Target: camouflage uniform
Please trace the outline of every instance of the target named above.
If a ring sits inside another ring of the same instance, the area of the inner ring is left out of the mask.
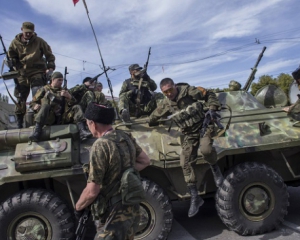
[[[29,106],[33,109],[36,104],[41,104],[41,108],[36,112],[35,117],[35,121],[43,125],[45,124],[50,125],[54,125],[61,112],[61,106],[60,102],[62,98],[60,95],[62,88],[54,88],[49,85],[47,85],[38,90]],[[65,110],[63,114],[62,120],[62,124],[69,123],[73,123],[81,122],[85,121],[84,115],[79,105],[75,105],[76,101],[74,97],[70,100],[65,102]],[[53,101],[51,102],[47,96],[47,91],[56,96],[57,102]]]
[[[107,240],[120,239],[133,239],[139,223],[139,204],[133,205],[123,205],[119,191],[120,180],[124,169],[134,164],[137,156],[139,156],[142,150],[130,133],[126,133],[120,130],[113,130],[107,133],[107,138],[100,137],[93,145],[91,149],[90,160],[90,168],[88,182],[93,182],[96,184],[101,186],[100,194],[94,203],[97,206],[97,201],[103,200],[105,196],[101,195],[109,190],[109,196],[113,196],[109,199],[107,199],[107,207],[103,214],[99,214],[97,208],[92,207],[92,214],[95,220],[99,220],[99,215],[100,215],[103,226],[97,229],[97,233],[94,239],[97,240],[103,239]],[[118,187],[111,187],[116,185]]]
[[[15,114],[23,116],[26,112],[26,101],[29,94],[31,87],[32,95],[33,96],[36,94],[37,90],[46,84],[45,78],[45,74],[46,70],[50,68],[55,69],[55,57],[52,53],[50,46],[43,39],[39,37],[34,33],[28,43],[22,42],[21,38],[23,33],[19,33],[11,43],[8,50],[8,54],[12,61],[15,68],[20,71],[20,76],[18,79],[19,87],[15,87],[14,94],[21,106],[16,106]],[[42,57],[45,56],[46,60],[47,61]]]
[[[140,88],[142,95],[141,101],[140,108],[141,115],[150,115],[151,113],[164,98],[163,94],[159,93],[153,93],[157,88],[155,81],[151,79],[147,81],[143,81]],[[131,116],[135,116],[136,112],[136,103],[137,93],[139,81],[131,78],[124,81],[119,94],[119,110],[128,109]]]
[[[197,153],[200,143],[200,150],[203,156],[204,160],[211,164],[215,164],[217,161],[217,155],[215,149],[212,145],[213,145],[213,141],[211,137],[212,129],[209,127],[204,135],[200,140],[200,130],[202,126],[202,121],[188,129],[184,129],[184,139],[181,144],[182,150],[180,157],[180,163],[183,170],[184,177],[187,184],[196,184],[196,178],[194,168],[196,161]],[[202,91],[195,87],[191,86],[187,84],[175,84],[178,90],[178,94],[175,100],[173,102],[167,98],[155,109],[149,117],[150,122],[156,122],[159,118],[168,116],[180,110],[185,108],[195,102],[200,101],[204,101],[208,108],[212,106],[220,107],[220,104],[216,96],[212,91],[208,91],[202,88],[201,87]]]

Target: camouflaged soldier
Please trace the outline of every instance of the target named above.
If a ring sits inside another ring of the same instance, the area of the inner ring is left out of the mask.
[[[83,112],[85,112],[86,106],[87,108],[88,103],[93,102],[94,98],[94,95],[92,91],[93,91],[95,87],[95,82],[91,80],[93,79],[91,77],[88,77],[84,78],[82,83],[81,85],[77,85],[69,90],[69,91],[76,100],[76,104],[79,104],[81,107]]]
[[[148,76],[146,72],[140,71],[143,69],[137,64],[133,64],[129,66],[129,70],[131,78],[127,79],[124,81],[119,94],[119,108],[122,119],[125,122],[130,122],[130,116],[138,117],[142,115],[150,115],[153,110],[157,107],[157,103],[161,101],[165,97],[160,93],[156,93],[154,92],[157,88],[155,81]]]
[[[238,82],[234,80],[231,80],[229,84],[229,90],[232,91],[236,91],[241,90],[241,84]]]
[[[66,90],[62,89],[63,75],[59,72],[54,72],[51,77],[51,81],[50,85],[47,85],[38,90],[31,103],[30,102],[30,107],[34,110],[35,114],[35,123],[36,121],[35,129],[32,135],[29,137],[31,141],[39,141],[42,131],[43,125],[53,125],[57,124],[57,120],[61,118],[61,124],[76,123],[80,134],[80,139],[84,140],[92,135],[84,129],[84,124],[85,120],[84,115],[79,105],[75,105],[76,101],[74,97]],[[62,97],[66,98],[65,99],[65,103],[64,112],[62,112]]]
[[[94,137],[99,138],[94,143],[90,151],[90,161],[89,174],[86,187],[83,191],[75,207],[75,217],[79,220],[85,208],[92,204],[91,210],[94,220],[101,218],[102,225],[97,228],[97,233],[94,239],[104,239],[108,240],[121,239],[133,239],[139,223],[139,204],[131,205],[123,205],[121,195],[119,191],[120,185],[120,180],[125,169],[129,167],[134,166],[136,170],[140,171],[150,164],[150,159],[135,141],[131,134],[120,130],[113,130],[111,125],[114,120],[115,115],[114,108],[94,103],[90,103],[87,108],[85,115],[88,126]]]
[[[300,96],[298,93],[298,99],[293,105],[283,108],[283,111],[287,112],[288,116],[292,119],[297,120],[295,121],[300,121]],[[292,72],[292,75],[298,86],[299,91],[300,89],[300,65],[296,70]]]
[[[23,128],[23,118],[26,112],[26,102],[31,89],[33,97],[36,94],[37,90],[46,84],[46,80],[45,75],[46,72],[52,72],[55,68],[55,57],[52,53],[50,46],[42,38],[38,37],[34,30],[34,24],[30,22],[24,22],[21,29],[23,33],[17,34],[15,38],[11,43],[8,50],[8,54],[11,60],[8,64],[20,72],[20,76],[18,79],[19,84],[15,87],[14,94],[17,99],[18,103],[15,112],[19,128]]]
[[[149,117],[149,126],[153,126],[158,124],[158,119],[172,114],[172,119],[181,129],[184,135],[184,139],[181,144],[182,150],[180,157],[180,164],[182,168],[185,181],[187,184],[191,197],[191,202],[188,216],[191,217],[197,214],[200,207],[204,202],[200,196],[198,196],[198,192],[194,167],[196,163],[197,152],[200,144],[200,150],[203,156],[204,160],[210,164],[216,184],[219,187],[223,181],[223,177],[217,163],[217,154],[213,144],[212,136],[213,132],[213,128],[209,127],[200,139],[200,132],[205,115],[204,109],[206,106],[212,118],[216,118],[216,110],[220,109],[220,104],[216,96],[213,92],[200,87],[197,88],[184,83],[174,84],[173,80],[169,78],[165,78],[160,83],[161,90],[167,98],[155,109]]]

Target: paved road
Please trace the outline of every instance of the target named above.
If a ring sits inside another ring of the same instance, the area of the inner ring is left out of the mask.
[[[290,188],[288,190],[290,194],[290,205],[288,209],[288,214],[283,225],[278,229],[270,233],[260,235],[243,237],[232,231],[229,231],[226,226],[222,223],[217,214],[214,204],[214,199],[206,199],[198,214],[193,218],[188,218],[187,213],[189,206],[189,202],[173,203],[173,208],[175,221],[171,232],[169,236],[168,240],[198,240],[203,239],[212,240],[224,240],[228,239],[232,240],[267,240],[272,239],[280,240],[278,239],[291,240],[300,239],[300,217],[299,219],[300,210],[298,206],[300,201],[300,187],[296,188]]]
[[[284,224],[278,229],[270,233],[260,235],[243,237],[232,231],[229,231],[227,227],[222,223],[217,214],[214,204],[214,199],[206,199],[198,214],[192,218],[188,218],[187,214],[189,206],[189,201],[181,202],[173,202],[174,221],[172,230],[167,240],[272,240],[291,240],[300,239],[300,210],[298,206],[300,201],[300,187],[296,188],[289,187],[290,201],[290,205],[288,209],[289,212],[285,219]],[[92,240],[94,235],[94,230],[89,230],[87,240]]]

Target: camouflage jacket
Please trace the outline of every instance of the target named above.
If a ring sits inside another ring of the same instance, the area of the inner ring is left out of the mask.
[[[55,58],[49,45],[41,38],[34,34],[27,44],[21,41],[22,33],[19,33],[11,43],[8,50],[8,54],[17,70],[20,70],[21,75],[30,76],[37,73],[45,73],[46,69],[52,68],[55,69]],[[43,56],[45,56],[46,60],[44,59]]]
[[[82,85],[77,85],[70,89],[69,90],[70,94],[72,94],[72,95],[76,100],[78,104],[81,100],[84,94],[88,91],[89,91],[89,88],[84,84],[80,84]]]
[[[135,140],[130,133],[125,132],[121,130],[113,130],[107,133],[106,136],[100,138],[95,141],[91,148],[90,153],[90,162],[88,182],[93,182],[101,186],[101,190],[100,194],[107,191],[105,190],[116,182],[119,183],[124,170],[130,166],[134,166],[137,156],[139,156],[142,151],[141,147],[137,144]],[[111,196],[116,195],[118,188],[117,188],[115,193],[110,193]]]
[[[149,117],[150,122],[155,122],[162,117],[165,117],[185,108],[194,102],[201,101],[203,104],[204,109],[212,108],[219,111],[220,105],[217,97],[214,92],[205,89],[200,87],[196,88],[187,84],[175,84],[178,90],[178,94],[174,101],[172,101],[167,98],[164,99],[161,103],[152,113]]]
[[[105,96],[102,92],[96,91],[94,91],[94,95],[95,97],[94,101],[99,104],[108,104],[109,102],[105,97]]]
[[[51,104],[53,113],[54,112],[59,112],[61,108],[60,100],[61,102],[62,98],[60,95],[62,88],[54,88],[50,86],[52,85],[45,85],[45,86],[39,89],[33,98],[30,104],[30,107],[33,109],[36,104],[42,104],[44,103]],[[71,100],[66,100],[65,103],[65,112],[67,112],[69,108],[76,104],[76,100],[73,96]],[[48,92],[55,96],[55,98],[56,100],[51,102],[49,94],[47,98],[47,94]]]
[[[136,103],[137,94],[135,92],[136,88],[137,90],[139,85],[139,80],[138,80],[130,78],[124,81],[119,94],[119,97],[124,94],[128,94],[128,96],[133,103]],[[151,100],[152,96],[153,95],[149,92],[151,91],[155,91],[157,88],[155,81],[149,78],[149,80],[147,81],[142,81],[140,90],[141,90],[142,95],[140,101],[141,99],[141,104],[146,104]]]
[[[127,79],[123,82],[119,95],[121,95],[121,94],[129,91],[135,89],[137,89],[139,84],[139,80],[134,79],[130,78],[128,79]],[[147,88],[147,90],[155,91],[157,88],[157,86],[154,80],[150,79],[148,80],[150,81],[143,81],[142,84],[142,88],[143,86]]]

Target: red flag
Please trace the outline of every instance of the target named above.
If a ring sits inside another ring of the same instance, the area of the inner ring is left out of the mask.
[[[73,0],[74,6],[80,1],[78,0]]]

